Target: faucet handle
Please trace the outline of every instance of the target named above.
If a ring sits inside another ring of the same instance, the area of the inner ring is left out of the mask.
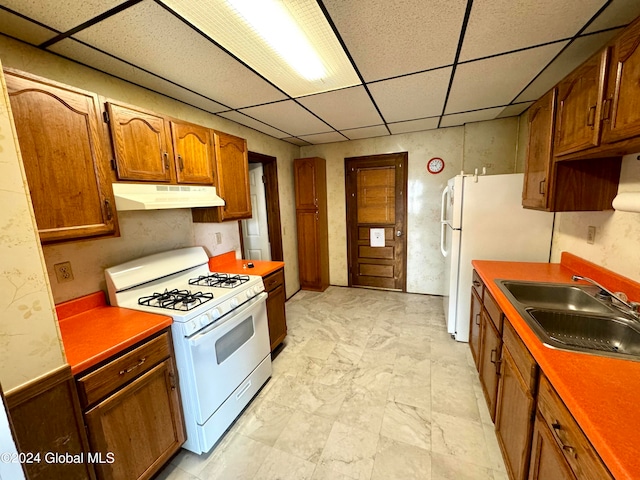
[[[616,298],[625,302],[628,302],[628,296],[623,292],[615,292],[614,295]]]

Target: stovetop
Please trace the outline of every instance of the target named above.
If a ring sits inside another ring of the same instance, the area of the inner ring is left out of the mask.
[[[138,299],[139,305],[182,311],[189,311],[213,299],[214,297],[213,293],[205,292],[173,289],[171,290],[165,289],[165,291],[160,293],[154,293],[151,295],[144,296]]]

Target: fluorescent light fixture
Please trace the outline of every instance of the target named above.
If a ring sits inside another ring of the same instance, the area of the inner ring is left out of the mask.
[[[227,0],[229,3],[279,56],[303,77],[310,81],[322,79],[327,74],[322,61],[303,32],[291,16],[283,2],[276,0]]]
[[[265,78],[292,97],[297,97],[359,85],[361,82],[316,0],[162,0],[166,5]]]

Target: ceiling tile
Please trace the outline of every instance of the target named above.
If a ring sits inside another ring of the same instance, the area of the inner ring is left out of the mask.
[[[530,101],[531,102],[526,102],[510,105],[504,108],[500,114],[495,118],[504,118],[514,116],[518,116],[530,107],[534,102]]]
[[[363,86],[360,86],[311,96],[298,98],[298,101],[314,113],[338,130],[355,128],[374,125],[382,123],[383,122],[365,90]],[[348,108],[344,107],[348,104]]]
[[[640,2],[637,0],[614,0],[593,22],[584,32],[589,33],[614,27],[623,26],[629,23],[640,15]]]
[[[438,115],[438,117],[434,117],[395,123],[389,123],[388,126],[392,134],[396,134],[407,133],[426,130],[437,129],[440,118]]]
[[[448,86],[452,69],[449,67],[422,73],[369,84],[369,89],[386,122],[393,122],[417,119],[436,116],[442,113],[444,99]]]
[[[59,33],[39,25],[7,11],[0,9],[0,32],[17,39],[30,43],[34,45],[38,45],[54,37]]]
[[[312,144],[319,144],[340,142],[349,140],[337,132],[328,132],[325,133],[310,135],[301,136],[300,138]]]
[[[421,71],[452,64],[454,60],[467,2],[466,0],[430,0],[427,7],[423,1],[411,1],[391,2],[384,0],[323,0],[327,9],[358,69],[365,80],[370,81]]]
[[[352,129],[346,130],[342,130],[341,133],[347,137],[352,140],[358,139],[369,138],[384,136],[388,136],[389,132],[384,125],[378,125],[362,128]]]
[[[456,71],[446,108],[446,114],[455,113],[511,104],[513,100],[536,74],[548,64],[567,42],[561,42],[554,44],[459,65]]]
[[[321,133],[325,133],[332,130],[329,126],[299,105],[294,101],[290,100],[281,102],[242,109],[243,113],[285,132],[292,136],[297,136]]]
[[[612,30],[606,32],[580,37],[574,41],[549,65],[540,74],[516,99],[517,102],[536,100],[546,93],[550,89],[577,67],[589,58],[619,32],[619,30]]]
[[[284,99],[285,95],[220,49],[154,2],[143,2],[78,33],[74,37],[142,68],[199,93],[231,108],[236,108]]]
[[[81,1],[73,0],[40,1],[10,0],[2,0],[2,5],[39,22],[59,31],[64,32],[73,28],[115,7],[123,2],[123,0],[85,0]]]
[[[603,0],[582,0],[574,1],[540,0],[532,1],[493,0],[474,2],[459,59],[465,61],[572,37],[587,23],[603,4]]]
[[[495,119],[497,116],[503,109],[501,106],[496,108],[493,108],[449,115],[443,116],[440,125],[442,127],[449,127],[462,125],[466,123],[476,122]]]
[[[72,39],[66,39],[51,46],[49,50],[120,78],[202,109],[212,113],[223,111],[228,108],[172,83],[112,57]]]
[[[289,137],[290,134],[281,131],[254,119],[235,111],[226,112],[220,113],[219,116],[226,118],[237,123],[241,124],[277,138]]]
[[[300,146],[306,146],[310,145],[310,143],[295,137],[287,137],[282,139],[282,140],[295,145]]]

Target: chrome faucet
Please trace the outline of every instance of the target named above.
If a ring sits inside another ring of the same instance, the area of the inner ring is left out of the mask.
[[[628,313],[635,317],[636,319],[640,319],[640,303],[631,301],[629,301],[627,295],[623,292],[612,292],[597,282],[590,278],[579,275],[573,275],[571,280],[576,281],[583,280],[592,284],[600,289],[600,292],[596,295],[603,300],[607,298],[612,301],[615,300],[624,306],[628,311]]]

